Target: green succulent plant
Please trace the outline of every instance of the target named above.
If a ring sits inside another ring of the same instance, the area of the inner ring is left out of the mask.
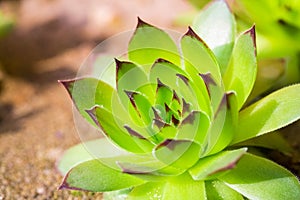
[[[111,84],[100,79],[90,77],[61,81],[68,91],[81,115],[94,126],[102,130],[106,137],[75,146],[67,151],[57,167],[65,176],[60,189],[84,190],[98,192],[105,192],[105,199],[213,199],[281,199],[300,199],[300,183],[292,173],[268,159],[248,153],[246,147],[239,148],[236,144],[261,135],[272,132],[293,122],[300,118],[300,85],[298,84],[281,89],[250,105],[245,104],[250,94],[256,78],[257,71],[255,37],[254,27],[235,37],[235,21],[224,1],[214,1],[195,21],[193,27],[189,27],[187,33],[181,36],[179,48],[168,34],[162,30],[140,20],[128,46],[128,59],[121,58],[115,59],[115,83]],[[86,147],[93,150],[93,155],[86,151]]]

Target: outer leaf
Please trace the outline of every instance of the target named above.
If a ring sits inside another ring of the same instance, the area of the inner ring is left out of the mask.
[[[97,106],[88,111],[89,115],[90,113],[91,118],[93,118],[97,124],[103,131],[106,135],[109,138],[115,143],[122,148],[127,150],[128,151],[136,153],[143,153],[150,150],[153,146],[147,139],[139,135],[133,134],[131,134],[131,131],[127,131],[129,133],[126,133],[125,124],[121,122],[120,121],[117,116],[113,116],[111,112],[106,109],[102,107]]]
[[[122,162],[118,162],[118,164],[122,169],[124,173],[133,174],[131,175],[136,175],[143,179],[143,175],[147,180],[147,175],[166,176],[175,176],[183,173],[183,170],[178,169],[170,166],[168,166],[162,162],[157,160],[148,160],[148,161],[137,163]]]
[[[181,200],[185,199],[192,200],[200,200],[198,199],[205,200],[206,196],[205,185],[203,181],[195,181],[188,175],[190,174],[183,174],[183,175],[170,180],[166,182],[164,190],[163,200]]]
[[[242,156],[243,155],[244,155],[247,150],[245,147],[241,149],[229,151],[223,151],[214,155],[203,158],[200,159],[197,163],[197,164],[192,167],[189,171],[194,180],[202,180],[206,178],[210,175],[212,175],[219,172],[222,172],[227,170],[232,169]]]
[[[101,192],[117,190],[123,189],[139,185],[143,183],[142,180],[132,176],[113,169],[107,166],[102,164],[99,160],[92,160],[80,164],[73,168],[68,173],[65,177],[63,182],[59,188],[59,189],[63,189],[86,190],[96,192]]]
[[[244,200],[244,198],[237,192],[226,185],[224,183],[217,180],[213,180],[215,181],[206,181],[205,183],[208,200]]]
[[[129,194],[127,200],[144,200],[148,199],[155,200],[160,200],[163,198],[164,184],[165,186],[164,182],[149,182],[134,188]]]
[[[95,125],[94,121],[92,120],[86,111],[86,110],[91,108],[92,107],[97,104],[103,106],[107,109],[111,110],[111,98],[113,94],[114,90],[111,86],[104,82],[96,79],[94,78],[84,78],[82,79],[74,79],[70,80],[60,81],[64,86],[67,90],[73,101],[80,114],[90,123]]]
[[[178,200],[187,199],[191,200],[206,199],[205,187],[204,182],[192,180],[188,174],[184,174],[178,177],[171,178],[164,182],[150,182],[135,188],[133,190],[129,195],[129,200],[143,200],[147,199],[156,200]]]
[[[235,47],[234,45],[232,56],[230,60],[228,68],[224,76],[224,82],[226,90],[228,91],[232,90],[236,92],[237,96],[239,110],[243,105],[249,96],[254,84],[256,78],[257,66],[256,55],[255,34],[255,30],[253,26],[252,28],[240,36],[236,42]]]
[[[275,130],[283,127],[293,122],[294,122],[300,118],[300,108],[299,104],[300,100],[300,83],[292,86],[286,87],[275,92],[271,94],[252,105],[248,107],[241,111],[239,117],[239,121],[237,129],[237,133],[234,138],[232,144],[239,142],[261,135]]]
[[[73,167],[78,164],[88,160],[91,160],[97,158],[104,158],[117,156],[126,154],[127,152],[117,148],[110,142],[105,138],[101,138],[101,139],[94,140],[83,143],[77,145],[72,147],[65,152],[59,163],[57,167],[58,167],[59,171],[64,175]]]
[[[212,77],[216,80],[217,84],[220,85],[221,77],[220,70],[218,64],[214,55],[209,48],[205,42],[189,27],[189,29],[187,33],[182,37],[181,42],[181,47],[183,55],[185,66],[185,67],[188,71],[190,75],[195,74],[200,74],[198,73],[204,74],[211,73]],[[189,68],[194,68],[197,70],[196,73],[192,72]]]
[[[251,147],[249,146],[256,147],[261,147],[265,148],[272,149],[279,151],[285,154],[286,155],[291,156],[293,151],[293,149],[286,139],[277,131],[276,131],[256,137],[234,145],[236,147],[243,147],[241,146],[247,147]]]
[[[173,41],[168,35],[168,34],[161,30],[151,25],[144,22],[138,17],[138,24],[134,34],[129,44],[128,49],[128,56],[130,60],[137,63],[141,65],[152,65],[156,59],[162,58],[171,62],[179,66],[180,66],[180,55],[176,45]]]
[[[126,199],[128,195],[129,192],[130,194],[131,190],[132,189],[123,189],[125,190],[121,190],[109,192],[104,192],[103,195],[103,199],[106,200],[126,200]]]
[[[260,157],[249,154],[245,154],[241,159],[235,168],[225,175],[218,178],[222,181],[227,185],[249,199],[279,200],[283,200],[284,199],[288,200],[300,199],[300,184],[296,177],[291,173],[282,167],[271,161]]]
[[[225,1],[223,0],[218,0],[220,1],[215,1],[206,8],[195,17],[193,25],[193,28],[198,35],[203,39],[214,53],[220,65],[222,74],[225,72],[232,50],[235,37],[235,33],[236,29],[235,23],[233,15],[230,11]]]

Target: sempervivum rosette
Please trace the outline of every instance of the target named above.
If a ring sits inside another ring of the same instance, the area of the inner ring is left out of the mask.
[[[193,27],[189,29],[180,39],[180,47],[163,31],[140,20],[128,47],[128,58],[115,58],[115,85],[93,78],[82,78],[62,82],[69,92],[77,108],[84,118],[103,131],[106,137],[86,144],[96,146],[101,153],[81,160],[75,156],[77,151],[82,150],[82,146],[70,150],[61,161],[60,168],[63,171],[78,161],[82,161],[67,173],[60,188],[79,189],[100,192],[118,191],[115,195],[120,197],[125,194],[127,199],[242,199],[246,197],[250,199],[282,199],[286,197],[292,199],[300,196],[299,183],[291,173],[270,161],[248,153],[246,148],[236,148],[233,144],[273,131],[298,119],[300,115],[299,109],[295,112],[296,102],[300,100],[299,85],[287,87],[272,94],[250,106],[243,108],[255,82],[256,72],[256,62],[255,31],[253,27],[235,39],[235,23],[224,1],[217,1],[198,16]],[[220,19],[222,22],[221,27],[217,27]],[[207,45],[203,40],[207,38]],[[217,12],[220,18],[216,17]]]

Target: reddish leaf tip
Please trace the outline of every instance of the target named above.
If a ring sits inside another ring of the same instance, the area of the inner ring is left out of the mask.
[[[197,40],[203,44],[204,44],[206,48],[209,48],[207,44],[206,44],[202,38],[201,39],[199,35],[197,35],[197,34],[189,25],[188,30],[184,35],[185,36],[187,36],[193,38]]]
[[[140,134],[128,126],[126,125],[124,125],[124,127],[130,135],[136,137],[140,139],[147,139],[144,137]]]
[[[180,103],[180,99],[177,94],[175,90],[173,88],[173,95],[172,100],[176,100],[179,104]]]
[[[60,190],[67,189],[72,190],[83,191],[87,191],[89,190],[85,190],[80,188],[70,186],[67,182],[68,177],[70,173],[72,170],[72,168],[65,176],[63,179],[63,181],[59,187],[56,189]]]
[[[122,62],[116,58],[114,58],[114,59],[116,66],[116,70],[117,68],[116,72],[118,73],[120,66],[121,68]]]
[[[123,173],[130,174],[134,174],[132,175],[137,174],[137,175],[139,174],[141,175],[149,173],[147,172],[148,171],[144,169],[144,171],[140,169],[139,171],[137,168],[139,166],[133,165],[132,164],[131,168],[130,167],[130,165],[129,167],[127,163],[127,165],[118,161],[116,162],[117,164],[121,169]],[[135,167],[137,169],[130,169]]]
[[[223,108],[226,106],[227,109],[228,107],[227,94],[224,94],[222,98],[218,108],[215,114],[215,118],[216,118]]]
[[[254,24],[250,29],[245,32],[244,34],[250,34],[251,37],[253,41],[253,44],[255,48],[255,57],[257,55],[256,42],[256,29]]]
[[[172,149],[176,148],[175,147],[174,143],[172,146],[171,142],[175,140],[170,139],[166,139],[166,140],[159,144],[155,149],[158,150],[163,147],[167,147],[172,150]]]
[[[164,102],[165,109],[167,113],[171,110],[169,106],[165,103]]]
[[[171,62],[162,58],[158,58],[155,62],[155,64],[158,63],[162,63],[173,64]]]
[[[147,26],[149,27],[153,26],[149,24],[144,21],[139,17],[137,17],[138,20],[137,27],[138,28]]]
[[[187,86],[189,81],[187,77],[181,74],[176,74],[176,76],[182,80],[183,80],[183,81]]]
[[[76,80],[77,79],[70,79],[68,80],[58,80],[58,83],[62,84],[68,92],[71,97],[71,90],[73,89],[71,89],[73,85]]]
[[[196,118],[195,119],[195,115],[199,113],[199,111],[193,111],[184,119],[183,120],[181,123],[181,125],[188,124],[193,124]]]
[[[124,91],[128,97],[132,105],[133,105],[136,110],[137,108],[137,106],[135,102],[134,95],[135,95],[139,94],[137,92],[124,90]]]
[[[161,129],[167,125],[166,123],[159,119],[153,119],[153,124],[155,125],[160,129]]]
[[[159,150],[161,148],[165,147],[172,151],[173,150],[175,150],[176,146],[186,142],[188,142],[188,140],[177,140],[171,139],[167,139],[161,143],[157,146],[156,146],[155,150]]]
[[[172,119],[171,119],[173,124],[176,126],[179,126],[177,125],[181,122],[173,115],[172,114]]]
[[[90,109],[86,110],[85,110],[88,114],[98,127],[100,127],[100,125],[96,115],[96,109],[100,106],[95,106]]]
[[[190,111],[190,104],[186,102],[184,98],[182,98],[182,115],[183,115],[188,112]]]
[[[162,119],[158,113],[158,111],[153,107],[151,107],[154,114],[155,119],[162,121]]]
[[[206,86],[206,88],[208,92],[208,93],[211,97],[211,93],[210,89],[211,91],[210,87],[211,85],[216,86],[217,84],[214,80],[211,74],[212,73],[207,73],[205,74],[199,74],[202,79],[204,82]]]

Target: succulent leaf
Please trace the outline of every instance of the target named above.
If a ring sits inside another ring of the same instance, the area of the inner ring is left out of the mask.
[[[240,148],[242,149],[227,151],[223,151],[219,153],[200,159],[197,163],[197,164],[192,167],[189,171],[194,180],[203,180],[209,178],[209,176],[222,172],[229,170],[235,167],[236,164],[245,153],[248,150],[245,148]]]
[[[123,189],[143,184],[144,181],[128,174],[125,174],[101,163],[101,161],[97,160],[91,160],[82,163],[76,166],[69,171],[65,177],[59,189],[64,189],[83,190],[97,192],[111,191]]]
[[[153,144],[148,140],[147,139],[138,137],[126,132],[127,131],[129,131],[124,128],[125,123],[122,122],[115,116],[109,111],[103,107],[102,107],[97,106],[87,111],[89,114],[103,131],[107,137],[111,139],[116,144],[129,152],[142,153],[149,151],[151,151]]]
[[[181,123],[178,127],[178,133],[177,131],[176,139],[181,140],[190,140],[195,142],[201,146],[202,147],[202,151],[204,151],[204,140],[207,134],[208,130],[210,126],[210,121],[206,115],[200,112],[196,111],[192,111],[188,116],[183,119]]]
[[[65,152],[59,163],[57,167],[61,174],[65,175],[70,169],[76,165],[85,161],[92,160],[98,158],[106,158],[119,156],[128,154],[129,153],[115,146],[109,141],[105,138],[101,138],[101,139],[94,140],[83,143],[77,145],[72,147]]]
[[[205,9],[196,16],[193,23],[193,29],[207,44],[212,50],[218,61],[220,65],[222,75],[226,70],[229,61],[233,46],[235,38],[236,26],[233,15],[230,11],[226,2],[222,0],[218,0],[211,4]]]
[[[161,200],[163,197],[165,183],[163,182],[148,182],[144,184],[136,187],[130,192],[127,198],[129,200],[143,200],[147,199],[156,200]]]
[[[181,176],[177,177],[165,183],[163,199],[166,200],[177,200],[188,199],[192,200],[203,199],[207,199],[206,195],[205,184],[203,181],[194,181],[188,174],[184,174]]]
[[[261,135],[275,130],[283,127],[299,119],[300,117],[300,109],[299,105],[300,99],[300,84],[296,84],[279,90],[273,93],[253,104],[241,111],[239,115],[239,120],[238,124],[237,131],[232,142],[232,144],[239,142]]]
[[[209,200],[244,200],[244,199],[241,194],[240,194],[223,183],[223,182],[216,180],[212,181],[206,181],[205,188],[206,188],[207,198]]]
[[[171,62],[179,66],[180,66],[180,55],[177,48],[176,44],[174,42],[166,32],[151,25],[146,23],[139,18],[138,19],[138,24],[134,34],[129,43],[128,50],[128,56],[130,60],[140,65],[143,65],[148,72],[150,66],[154,63],[156,59],[162,58]]]
[[[256,78],[257,68],[256,52],[255,37],[255,30],[254,26],[243,34],[239,36],[234,46],[231,58],[227,70],[224,75],[224,83],[227,91],[235,91],[237,95],[238,107],[241,108],[249,96],[254,84]]]
[[[199,145],[194,142],[186,140],[175,140],[167,139],[158,145],[153,152],[153,153],[157,159],[163,162],[168,165],[173,166],[177,168],[185,169],[190,167],[196,163],[199,158],[199,156],[201,149],[200,145]]]
[[[236,131],[238,120],[238,113],[237,100],[236,96],[234,92],[229,92],[224,96],[226,99],[226,104],[227,108],[225,114],[224,112],[222,116],[216,116],[215,120],[211,126],[212,127],[211,131],[216,131],[216,133],[218,133],[217,131],[220,131],[217,140],[215,144],[209,152],[209,154],[214,154],[222,150],[230,144],[233,138],[236,133]],[[218,127],[222,127],[222,130],[218,130]],[[213,126],[217,126],[217,128],[213,128]],[[225,109],[223,106],[223,110]],[[215,134],[210,134],[213,135]]]
[[[64,86],[67,90],[73,101],[76,107],[79,112],[86,120],[92,124],[94,124],[94,122],[89,116],[87,112],[86,114],[86,110],[89,109],[95,105],[101,105],[107,109],[111,110],[112,105],[111,102],[111,98],[114,92],[114,90],[111,86],[106,83],[101,81],[94,78],[83,78],[79,79],[75,79],[60,81]]]
[[[181,42],[181,48],[182,50],[185,67],[186,71],[187,70],[192,67],[194,67],[198,72],[197,74],[201,73],[202,74],[211,73],[212,76],[218,85],[221,85],[221,75],[220,71],[219,66],[213,53],[209,48],[205,42],[195,33],[193,29],[189,27],[189,28],[186,34],[182,37]]]
[[[223,176],[219,177],[221,181],[225,182],[226,185],[240,193],[244,196],[250,199],[268,199],[272,200],[293,199],[299,199],[300,195],[300,187],[299,180],[291,173],[282,167],[267,159],[256,156],[249,154],[245,154],[238,163],[236,167]]]

